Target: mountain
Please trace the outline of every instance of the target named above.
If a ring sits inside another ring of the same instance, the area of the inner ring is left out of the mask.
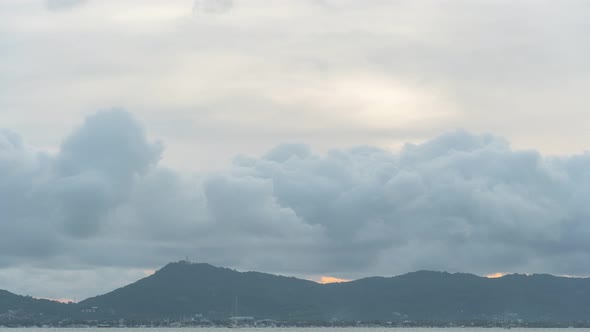
[[[515,274],[493,279],[460,273],[453,274],[442,272],[421,271],[391,278],[368,278],[344,284],[325,285],[330,290],[331,308],[337,308],[342,317],[352,317],[365,320],[393,320],[392,314],[413,320],[432,321],[497,320],[509,315],[510,319],[522,319],[526,321],[544,322],[559,322],[581,320],[587,320],[590,315],[590,279],[556,277],[548,275],[521,275]]]
[[[65,304],[53,301],[42,299],[37,299],[27,296],[22,296],[14,294],[4,290],[0,290],[0,322],[16,322],[35,321],[40,322],[57,320],[72,313],[74,307],[70,304]]]
[[[548,275],[508,275],[501,278],[491,279],[470,274],[421,271],[389,278],[379,277],[367,278],[345,283],[321,285],[311,281],[256,272],[239,272],[206,264],[193,264],[182,261],[168,264],[151,276],[106,294],[88,299],[77,304],[79,311],[92,311],[85,318],[104,319],[125,318],[130,319],[179,318],[200,314],[211,319],[221,319],[236,315],[287,320],[365,320],[400,321],[407,320],[430,321],[499,320],[508,315],[511,319],[530,321],[562,322],[566,321],[587,320],[590,316],[590,279],[557,277]],[[238,303],[238,313],[234,312],[236,299]]]
[[[315,291],[321,288],[320,284],[310,281],[255,272],[238,272],[230,269],[214,267],[208,264],[192,264],[185,262],[169,264],[150,276],[109,293],[82,301],[78,305],[84,308],[98,307],[96,316],[104,317],[115,316],[139,318],[158,317],[170,317],[177,318],[200,313],[213,318],[227,318],[234,310],[236,299],[238,300],[238,315],[279,318],[292,316],[296,318],[310,317],[322,311],[312,300]]]
[[[213,320],[222,320],[232,316],[252,316],[258,319],[266,318],[299,321],[358,320],[444,322],[475,321],[498,321],[506,319],[533,322],[563,322],[588,321],[590,317],[590,278],[567,278],[541,274],[529,275],[514,274],[494,279],[463,273],[420,271],[393,277],[371,277],[350,282],[323,285],[311,281],[257,272],[240,272],[207,264],[194,264],[182,261],[169,264],[150,276],[106,294],[87,299],[77,304],[66,304],[23,296],[0,290],[0,325],[15,322],[53,322],[64,319],[75,321],[112,321],[120,319],[143,321],[148,320],[179,320],[198,315]]]

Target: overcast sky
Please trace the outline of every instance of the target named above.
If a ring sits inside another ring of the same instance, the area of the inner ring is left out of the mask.
[[[1,0],[0,11],[0,289],[38,297],[80,299],[118,287],[142,277],[169,262],[185,258],[245,270],[255,270],[312,278],[327,276],[351,279],[372,275],[393,275],[423,269],[470,272],[483,275],[501,272],[543,272],[564,275],[590,276],[590,152],[590,99],[590,3],[586,1],[417,0]]]

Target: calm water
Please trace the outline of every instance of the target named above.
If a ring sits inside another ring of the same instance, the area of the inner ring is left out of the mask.
[[[509,330],[498,328],[338,328],[242,328],[237,329],[221,328],[112,328],[17,328],[0,328],[0,332],[23,332],[40,331],[55,332],[59,331],[68,332],[72,332],[78,330],[86,332],[124,332],[190,332],[192,331],[199,332],[296,332],[300,331],[307,332],[333,332],[337,330],[345,332],[421,332],[517,332],[572,332],[572,329],[562,328],[513,328]],[[590,329],[575,329],[575,332],[590,332]]]

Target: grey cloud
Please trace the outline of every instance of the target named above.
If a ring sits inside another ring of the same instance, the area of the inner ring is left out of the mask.
[[[60,176],[71,176],[85,170],[96,170],[112,178],[119,180],[131,179],[144,171],[159,160],[162,148],[160,144],[154,144],[147,141],[143,128],[126,111],[103,111],[87,118],[84,125],[66,139],[61,146],[58,165]]]
[[[588,234],[585,219],[588,209],[574,192],[585,191],[588,179],[565,169],[566,160],[585,160],[585,155],[563,159],[543,157],[534,151],[513,151],[505,140],[488,135],[475,135],[459,130],[419,145],[408,145],[398,154],[376,149],[361,149],[332,152],[323,157],[311,155],[306,158],[254,159],[238,162],[240,172],[272,181],[276,199],[284,207],[290,208],[306,222],[325,226],[329,240],[325,245],[365,252],[358,260],[376,260],[374,266],[396,266],[403,269],[436,268],[480,272],[501,270],[526,272],[540,267],[535,262],[542,259],[542,270],[564,274],[555,268],[564,260],[576,260],[577,253],[587,247],[581,239]],[[582,261],[575,263],[577,273],[587,273],[590,266]],[[558,250],[564,254],[553,257],[543,257],[547,252]],[[347,270],[345,266],[331,266],[336,270]],[[286,145],[284,153],[288,154],[292,147]]]
[[[114,208],[129,195],[136,179],[159,160],[162,147],[157,143],[148,142],[143,129],[127,112],[121,111],[100,112],[87,118],[86,123],[63,142],[56,163],[56,179],[50,185],[53,206],[58,207],[54,211],[54,216],[64,222],[66,228],[73,236],[89,236],[98,232],[100,222]]]
[[[50,193],[50,203],[53,207],[52,212],[52,217],[62,222],[64,227],[70,235],[84,237],[93,235],[99,231],[100,223],[109,211],[110,208],[116,204],[116,191],[108,180],[99,174],[91,172],[59,179],[51,184],[53,190]]]
[[[17,135],[4,131],[0,135],[0,167],[2,171],[0,192],[2,212],[4,243],[14,243],[5,252],[4,260],[11,254],[17,255],[33,250],[43,257],[49,253],[59,253],[64,247],[62,236],[67,235],[86,237],[96,235],[100,230],[101,221],[125,201],[139,175],[159,159],[161,146],[146,141],[142,129],[129,114],[121,111],[100,112],[88,118],[85,124],[65,140],[57,155],[39,152],[25,145]],[[38,244],[46,244],[44,249]]]
[[[223,14],[231,11],[234,6],[234,0],[195,0],[193,7],[193,12],[196,13],[219,14]]]
[[[46,237],[45,234],[51,234],[52,226],[45,218],[41,204],[36,200],[35,189],[40,178],[44,177],[48,170],[50,163],[50,156],[40,153],[25,145],[22,139],[15,133],[0,129],[0,250],[4,254],[0,256],[0,267],[30,257],[42,257],[55,254],[59,245],[57,239],[52,236]]]
[[[239,268],[300,275],[334,274],[350,277],[378,274],[390,275],[420,269],[435,269],[481,273],[501,271],[589,274],[590,266],[584,258],[590,251],[586,240],[590,234],[588,201],[590,197],[589,153],[568,157],[545,157],[535,151],[514,151],[506,140],[492,135],[455,131],[419,144],[408,144],[396,153],[368,146],[316,154],[308,145],[283,143],[260,157],[238,156],[228,170],[201,176],[189,176],[158,165],[163,146],[148,139],[142,126],[126,111],[106,111],[88,117],[84,124],[64,140],[60,150],[54,154],[40,152],[28,146],[15,134],[4,130],[0,134],[0,231],[0,265],[6,269],[19,267],[24,261],[43,269],[116,268],[152,268],[188,255],[194,260]]]
[[[76,7],[82,5],[88,1],[86,0],[45,0],[45,5],[47,9],[53,11],[57,11],[64,10]]]
[[[265,154],[264,158],[273,161],[280,162],[284,162],[288,161],[291,157],[302,158],[308,158],[311,154],[310,148],[306,145],[302,144],[282,144],[271,150]]]
[[[114,268],[95,268],[97,267],[75,269],[66,271],[40,267],[25,266],[11,267],[0,270],[0,284],[4,287],[7,285],[15,285],[12,291],[18,294],[29,295],[40,298],[46,298],[64,300],[73,300],[77,301],[81,300],[86,296],[105,293],[139,279],[145,277],[148,272],[141,269],[129,269],[125,270]],[[70,290],[68,295],[64,290]]]

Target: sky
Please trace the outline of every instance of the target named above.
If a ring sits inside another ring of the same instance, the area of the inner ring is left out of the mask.
[[[323,281],[348,280],[374,275],[390,276],[423,269],[491,275],[510,272],[590,276],[590,206],[590,168],[589,55],[590,4],[586,1],[504,0],[140,0],[1,0],[0,5],[0,289],[37,297],[79,300],[111,290],[149,275],[168,262],[185,259],[244,270],[255,270]]]

